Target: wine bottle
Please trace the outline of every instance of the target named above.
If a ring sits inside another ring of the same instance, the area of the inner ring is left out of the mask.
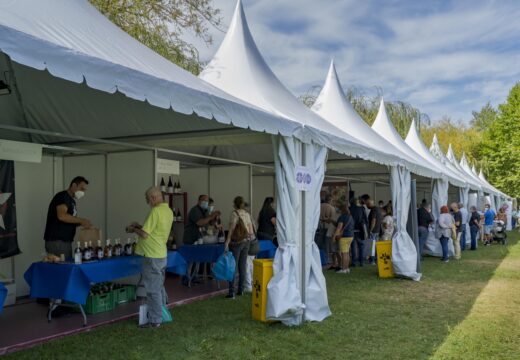
[[[121,246],[119,240],[121,239],[117,238],[116,238],[113,252],[113,256],[114,256],[118,257],[122,255],[121,252]]]
[[[100,260],[102,260],[104,256],[104,251],[102,246],[101,245],[101,240],[98,240],[96,250],[95,250],[97,258]]]
[[[179,186],[177,182],[175,182],[174,185],[174,193],[179,193]]]
[[[176,221],[181,222],[183,221],[183,218],[181,214],[180,209],[177,209]]]
[[[74,251],[74,263],[77,264],[81,264],[82,262],[82,251],[80,246],[80,242],[78,240],[77,245]]]
[[[127,242],[124,247],[124,251],[125,255],[130,256],[132,255],[132,246],[130,242],[131,239],[129,238],[127,238]]]
[[[137,241],[135,241],[135,238],[131,246],[132,250],[132,255],[135,255],[136,245],[137,247]]]
[[[174,191],[173,186],[172,180],[171,176],[169,176],[168,187],[168,192],[169,194],[173,194]]]
[[[88,247],[89,251],[89,255],[90,259],[93,259],[95,256],[94,249],[92,245],[92,241],[89,241],[89,245]]]
[[[83,260],[85,261],[89,261],[91,258],[91,254],[89,250],[88,243],[89,242],[85,242],[84,244],[83,253]]]
[[[166,192],[166,188],[165,184],[164,177],[161,177],[160,188],[161,192],[164,193]]]
[[[173,222],[176,222],[177,220],[176,213],[176,209],[174,208],[172,209],[173,217]]]
[[[111,258],[112,256],[112,247],[110,243],[110,239],[107,239],[105,248],[104,249],[104,257],[107,258]]]
[[[178,183],[177,182],[177,187],[178,193],[182,193],[182,187],[181,189],[180,179]]]

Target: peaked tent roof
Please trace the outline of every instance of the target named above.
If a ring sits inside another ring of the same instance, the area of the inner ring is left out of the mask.
[[[372,148],[381,153],[387,153],[397,159],[387,165],[394,165],[401,164],[405,166],[415,173],[420,173],[427,174],[431,171],[416,163],[404,153],[374,131],[358,114],[347,99],[338,78],[336,69],[333,61],[331,61],[325,84],[311,109],[327,121],[339,128],[344,129],[348,129],[349,134],[358,139],[362,139],[366,143]],[[381,158],[381,163],[385,160]]]
[[[460,163],[459,163],[462,169],[470,176],[476,181],[482,185],[482,189],[483,191],[488,193],[493,194],[494,192],[491,188],[480,179],[472,172],[464,152],[461,157]]]
[[[0,3],[0,52],[8,55],[15,65],[16,71],[28,73],[25,80],[47,77],[52,84],[43,89],[45,93],[58,92],[54,87],[57,77],[73,83],[59,85],[63,95],[74,85],[73,91],[82,91],[87,95],[100,98],[90,88],[112,94],[118,92],[131,99],[145,102],[162,109],[172,109],[178,114],[190,115],[194,113],[203,118],[213,119],[222,124],[229,125],[277,134],[302,136],[303,127],[299,123],[269,114],[226,93],[201,80],[162,57],[134,39],[111,22],[85,0],[20,0]],[[60,106],[55,106],[55,116],[48,116],[43,122],[44,114],[37,114],[27,122],[28,126],[91,136],[127,136],[144,133],[143,129],[156,121],[155,115],[161,115],[165,121],[161,123],[163,132],[178,131],[180,120],[169,124],[172,115],[159,114],[157,110],[146,125],[142,120],[139,124],[122,121],[110,123],[110,128],[101,121],[97,123],[87,117],[87,126],[79,121],[73,122],[67,115],[59,114]],[[187,129],[201,122],[193,117],[181,117]],[[125,106],[121,106],[119,116],[125,120],[134,115]],[[224,128],[204,122],[204,129]],[[118,101],[123,102],[125,97],[111,98],[115,106]],[[39,105],[45,107],[48,99],[43,99]],[[5,119],[0,115],[0,122],[11,123]],[[29,72],[33,69],[42,70],[47,72]],[[126,103],[132,109],[139,106]],[[55,120],[61,116],[64,120]]]
[[[235,11],[226,35],[214,57],[198,77],[225,91],[264,110],[301,123],[313,133],[313,141],[344,154],[352,156],[358,156],[364,159],[381,163],[381,159],[385,159],[386,163],[395,161],[394,157],[381,153],[377,153],[360,139],[356,139],[325,120],[310,110],[293,95],[280,81],[268,66],[257,47],[248,26],[246,17],[240,0],[236,4]]]
[[[483,173],[482,169],[480,169],[480,171],[477,176],[477,171],[476,170],[475,165],[472,165],[472,171],[474,175],[475,175],[483,182],[487,185],[493,190],[494,190],[496,194],[506,197],[510,197],[509,196],[505,194],[488,182]]]
[[[427,163],[437,169],[448,178],[448,181],[452,184],[456,186],[463,187],[466,185],[465,179],[461,179],[458,174],[455,173],[445,166],[436,158],[432,155],[421,139],[417,130],[415,120],[412,120],[407,136],[405,140],[406,144],[412,149],[420,156],[427,161]]]
[[[476,182],[461,169],[449,160],[443,152],[441,148],[436,134],[434,134],[433,138],[432,143],[429,150],[433,156],[451,171],[456,174],[462,179],[467,182],[471,189],[476,190],[481,190],[481,185]]]
[[[371,127],[376,133],[382,137],[396,148],[407,156],[407,158],[412,159],[414,163],[422,169],[425,168],[424,164],[425,160],[416,153],[406,144],[388,118],[383,99],[381,99],[378,113],[374,122]],[[433,168],[428,168],[427,172],[420,172],[419,175],[434,178],[440,178],[442,175],[439,169]]]

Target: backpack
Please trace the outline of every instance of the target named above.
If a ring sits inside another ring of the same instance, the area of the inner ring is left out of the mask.
[[[233,211],[237,214],[238,219],[231,237],[232,242],[241,242],[248,238],[249,236],[249,232],[247,228],[247,227],[237,211]]]

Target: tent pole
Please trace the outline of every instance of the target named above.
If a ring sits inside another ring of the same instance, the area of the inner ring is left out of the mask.
[[[301,285],[300,283],[302,303],[306,306],[306,267],[306,191],[301,191],[301,244],[301,250]],[[306,165],[306,152],[305,154],[306,146],[304,143],[301,143],[301,165],[305,167]],[[305,307],[304,307],[301,320],[300,323],[302,323],[305,316]]]
[[[417,253],[417,268],[416,270],[419,274],[421,271],[421,262],[422,250],[420,247],[418,236],[418,220],[416,208],[417,201],[416,190],[416,181],[415,179],[411,181],[411,196],[410,209],[409,207],[410,213],[410,218],[412,225],[411,227],[412,231],[412,238],[416,247]]]

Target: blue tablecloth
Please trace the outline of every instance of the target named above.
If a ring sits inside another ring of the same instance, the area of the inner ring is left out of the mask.
[[[128,257],[121,257],[98,261],[94,261],[77,265],[72,263],[57,264],[40,262],[33,263],[25,273],[24,277],[30,288],[30,297],[35,298],[48,298],[61,299],[81,304],[85,304],[91,285],[91,284],[109,281],[135,275],[141,272],[142,257],[138,256],[130,256]],[[167,271],[185,275],[186,269],[186,263],[183,257],[176,252],[168,252],[168,256]]]
[[[208,244],[206,245],[184,245],[180,247],[179,252],[189,264],[191,262],[212,263],[216,262],[218,258],[224,251],[224,244]],[[260,252],[257,256],[259,258],[273,258],[276,251],[276,248],[271,240],[259,240]]]
[[[0,282],[0,314],[2,313],[3,309],[4,302],[6,297],[7,297],[7,290],[2,282],[1,284]]]

